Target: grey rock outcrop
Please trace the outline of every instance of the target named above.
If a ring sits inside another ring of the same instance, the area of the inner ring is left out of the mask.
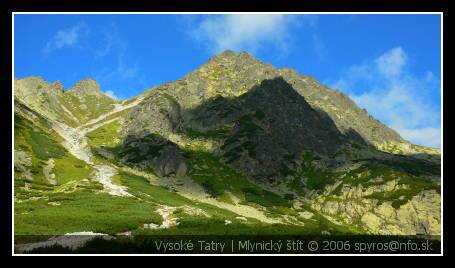
[[[154,172],[159,176],[169,176],[173,175],[179,177],[184,177],[187,173],[188,169],[183,157],[178,148],[178,145],[156,134],[151,134],[147,132],[133,134],[126,136],[120,154],[121,160],[124,164],[144,170],[150,170]]]

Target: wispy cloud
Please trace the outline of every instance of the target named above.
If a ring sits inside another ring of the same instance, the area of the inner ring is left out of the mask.
[[[127,43],[122,37],[115,22],[104,25],[97,25],[97,27],[91,27],[83,21],[82,21],[71,27],[57,31],[53,37],[47,42],[43,49],[44,57],[57,50],[61,50],[69,48],[80,48],[90,55],[93,55],[93,62],[94,66],[99,66],[102,62],[109,62],[103,66],[95,68],[91,71],[90,75],[100,83],[104,88],[107,95],[116,99],[120,99],[125,95],[131,95],[125,92],[130,88],[119,88],[119,84],[127,85],[133,80],[135,84],[139,83],[143,90],[148,87],[146,78],[141,71],[138,62],[131,63],[131,59],[128,56],[128,48]]]
[[[300,21],[306,24],[312,28],[315,28],[318,24],[320,16],[318,15],[313,14],[311,15],[299,15],[299,17]]]
[[[116,95],[112,90],[108,90],[104,92],[105,94],[106,95],[112,98],[113,99],[117,100],[119,99]]]
[[[408,70],[408,55],[400,46],[386,52],[374,60],[370,60],[358,65],[351,66],[344,73],[340,79],[328,82],[333,88],[337,88],[347,92],[360,107],[367,109],[369,113],[396,130],[406,139],[414,143],[429,146],[440,147],[440,108],[434,100],[440,93],[440,81],[430,71],[422,76],[415,75]],[[357,91],[362,87],[362,92]]]
[[[117,66],[116,71],[123,79],[136,78],[138,77],[139,71],[137,64],[136,64],[132,66],[130,65],[126,65],[124,61],[124,54],[125,53],[121,52],[117,55]]]
[[[401,75],[404,68],[407,62],[407,56],[401,47],[397,47],[387,52],[375,60],[378,72],[388,78],[397,77]]]
[[[48,54],[54,51],[67,47],[74,47],[78,46],[81,39],[85,37],[90,33],[90,29],[85,22],[82,21],[72,27],[57,31],[57,32],[46,44],[43,49],[43,53]]]
[[[103,29],[102,33],[99,34],[99,39],[103,40],[102,45],[94,49],[95,55],[98,57],[103,57],[111,54],[112,53],[120,52],[125,53],[127,45],[125,41],[121,37],[117,25],[113,22]]]
[[[254,52],[266,46],[273,46],[282,51],[286,51],[288,47],[287,43],[291,37],[290,32],[291,28],[300,24],[295,15],[267,14],[230,14],[228,15],[213,15],[204,17],[201,21],[189,20],[185,21],[190,25],[189,35],[196,41],[203,44],[213,53],[217,53],[226,49],[230,49],[238,51],[243,50]],[[299,21],[314,26],[316,23],[316,17],[309,18]]]
[[[139,83],[144,89],[148,86],[145,75],[141,71],[137,62],[132,63],[127,60],[127,56],[128,48],[127,43],[121,36],[115,23],[111,23],[103,32],[103,46],[94,49],[95,56],[99,59],[105,57],[113,57],[115,60],[115,64],[104,68],[93,73],[95,79],[104,84],[112,84],[112,81],[130,81],[134,80],[135,83],[139,82]],[[121,99],[118,94],[115,98]]]

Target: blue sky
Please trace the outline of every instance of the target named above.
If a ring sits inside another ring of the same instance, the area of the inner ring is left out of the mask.
[[[119,99],[132,97],[155,85],[178,79],[207,61],[212,56],[226,49],[248,52],[261,60],[279,67],[291,67],[349,95],[356,103],[382,122],[395,129],[406,139],[418,144],[440,147],[440,73],[441,54],[440,43],[440,15],[278,15],[234,15],[30,15],[20,14],[15,16],[14,43],[15,77],[20,78],[38,75],[49,81],[60,80],[67,89],[81,79],[89,77],[97,80],[103,91]]]

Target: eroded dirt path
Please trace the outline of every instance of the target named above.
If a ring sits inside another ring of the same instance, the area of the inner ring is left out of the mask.
[[[79,131],[84,135],[85,135],[107,124],[111,123],[120,119],[119,117],[115,117],[115,118],[104,121],[97,123],[91,125],[87,127],[79,127],[78,130]]]
[[[77,158],[91,165],[93,164],[92,159],[93,156],[89,147],[86,136],[75,128],[70,127],[63,123],[57,122],[53,122],[53,128],[64,140],[62,144],[69,152]]]
[[[47,161],[45,166],[43,166],[43,172],[45,176],[45,177],[51,185],[57,185],[57,180],[56,180],[54,172],[55,162],[53,158],[51,158]]]
[[[105,192],[117,196],[133,196],[127,192],[127,187],[113,183],[112,177],[117,174],[117,170],[113,167],[108,165],[96,165],[93,161],[93,155],[88,145],[87,138],[84,132],[76,128],[73,128],[62,123],[54,123],[53,128],[64,140],[62,144],[72,155],[92,166],[95,170],[95,180],[102,184]]]
[[[127,187],[122,185],[114,184],[112,180],[113,176],[117,174],[117,169],[108,165],[95,165],[94,167],[96,170],[96,175],[97,181],[101,183],[103,185],[104,191],[112,195],[119,196],[132,196],[131,194],[127,192]]]
[[[178,218],[175,216],[173,214],[177,208],[163,205],[158,209],[156,211],[163,219],[162,223],[159,225],[153,223],[145,224],[143,226],[144,228],[151,229],[165,229],[173,227],[178,225]]]
[[[91,125],[95,124],[100,121],[104,120],[106,118],[111,115],[122,111],[133,107],[139,104],[143,99],[143,97],[140,97],[130,103],[125,105],[123,104],[116,104],[116,107],[112,110],[96,118],[90,120],[81,126],[81,128],[84,128]]]

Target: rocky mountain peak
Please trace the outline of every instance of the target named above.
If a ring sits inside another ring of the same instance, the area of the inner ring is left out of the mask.
[[[226,50],[217,55],[217,57],[227,58],[232,57],[233,57],[237,56],[237,52],[236,54],[233,50]]]
[[[101,93],[100,87],[96,80],[90,78],[86,78],[86,79],[79,80],[73,87],[69,89],[69,92],[73,92],[81,94],[95,95]]]
[[[261,61],[245,52],[237,53],[231,50],[227,50],[213,57],[207,62],[175,83],[168,83],[158,88],[163,92],[172,96],[183,109],[193,109],[213,99],[221,98],[237,98],[248,93],[263,82],[268,80],[265,85],[273,81],[271,86],[273,94],[293,92],[305,99],[312,109],[323,111],[330,118],[341,133],[350,137],[357,141],[362,141],[374,146],[386,143],[406,143],[397,132],[389,128],[373,118],[360,108],[346,95],[338,91],[329,88],[310,76],[302,74],[291,68],[282,68],[278,69],[271,65]],[[293,90],[284,90],[290,87]]]
[[[240,51],[242,52],[237,53],[232,50],[226,50],[215,56],[207,63],[225,64],[229,64],[230,63],[238,65],[248,64],[254,63],[259,64],[263,64],[259,60],[245,51]]]
[[[52,83],[52,88],[53,88],[59,92],[60,93],[64,93],[64,87],[60,80],[58,80]]]
[[[299,75],[295,69],[289,68],[283,68],[279,69],[279,71],[280,75],[285,76],[294,77],[299,76]]]
[[[21,79],[15,79],[15,85],[14,94],[22,99],[26,96],[39,95],[45,96],[54,95],[62,95],[64,92],[64,88],[61,82],[58,80],[52,83],[45,81],[42,77],[38,76],[31,76],[33,77],[28,77]]]

